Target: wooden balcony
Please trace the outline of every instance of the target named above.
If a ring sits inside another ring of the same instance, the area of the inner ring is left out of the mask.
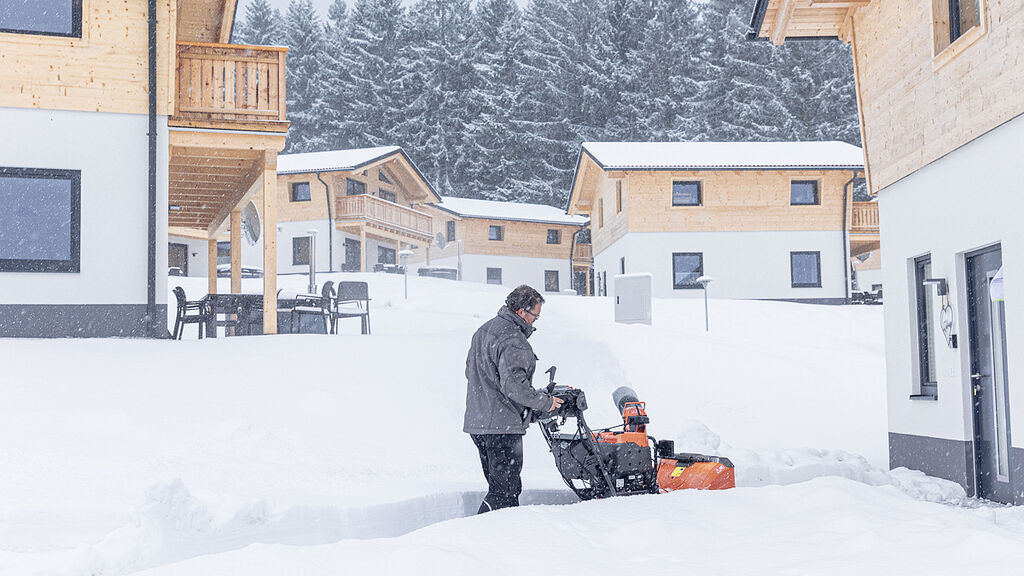
[[[353,225],[364,226],[381,235],[403,241],[429,241],[433,238],[432,219],[428,214],[370,195],[337,196],[335,217],[339,228],[352,227]]]
[[[850,229],[850,235],[879,235],[879,223],[878,206],[877,202],[853,202]]]
[[[591,244],[583,244],[577,243],[574,247],[572,257],[572,263],[573,267],[588,268],[592,265],[593,260]]]
[[[189,42],[178,42],[177,47],[174,111],[169,121],[171,126],[271,132],[287,132],[289,123],[286,119],[286,88],[285,59],[288,49],[284,47],[253,46]]]

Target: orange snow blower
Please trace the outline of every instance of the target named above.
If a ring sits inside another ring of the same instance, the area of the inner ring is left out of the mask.
[[[592,430],[582,414],[587,408],[586,396],[582,390],[556,384],[554,378],[556,367],[548,368],[549,380],[546,392],[563,400],[563,404],[554,411],[535,414],[558,470],[568,486],[583,500],[635,494],[666,492],[683,489],[711,490],[733,488],[735,484],[734,466],[729,458],[689,453],[675,453],[673,440],[658,441],[645,431],[650,420],[646,413],[645,405],[631,388],[623,386],[613,392],[613,399],[623,419],[622,424],[603,429]],[[567,433],[560,431],[570,417],[576,421],[576,431]],[[652,442],[656,449],[652,454]]]

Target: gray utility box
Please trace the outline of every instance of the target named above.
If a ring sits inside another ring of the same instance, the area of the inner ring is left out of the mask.
[[[651,325],[652,321],[652,275],[648,273],[617,275],[613,277],[614,285],[614,299],[615,321],[628,324],[639,323]]]

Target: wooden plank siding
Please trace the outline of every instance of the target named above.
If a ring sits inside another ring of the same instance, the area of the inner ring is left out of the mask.
[[[82,38],[72,38],[0,32],[0,67],[3,79],[0,83],[0,107],[148,114],[148,31],[147,2],[140,0],[85,0],[83,4]],[[174,69],[175,20],[177,3],[173,0],[158,0],[157,98],[158,115],[168,114],[173,105],[169,86]]]

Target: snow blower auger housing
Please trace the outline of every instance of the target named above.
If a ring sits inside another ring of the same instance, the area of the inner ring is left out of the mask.
[[[548,368],[549,380],[546,392],[563,400],[563,404],[554,411],[535,414],[558,470],[568,486],[583,500],[635,494],[666,492],[683,489],[725,489],[735,487],[734,465],[727,457],[674,452],[674,442],[670,440],[658,441],[647,435],[646,427],[649,422],[644,403],[631,388],[623,386],[613,392],[613,399],[623,419],[622,424],[608,428],[595,430],[590,428],[582,413],[588,409],[584,390],[556,384],[554,378],[556,367]],[[576,431],[563,433],[562,428],[570,418],[575,419]]]

